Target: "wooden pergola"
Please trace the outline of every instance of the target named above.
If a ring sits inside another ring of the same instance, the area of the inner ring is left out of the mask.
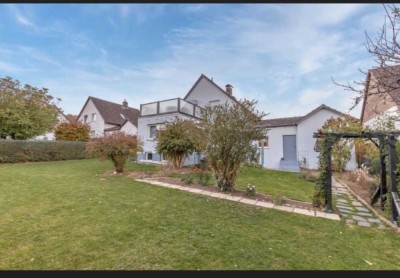
[[[331,212],[333,210],[332,201],[332,167],[331,158],[332,146],[342,138],[363,138],[368,139],[378,147],[380,154],[380,184],[375,193],[371,199],[371,204],[374,204],[380,196],[381,204],[381,209],[384,209],[384,205],[386,200],[387,186],[386,156],[389,156],[389,171],[391,200],[391,214],[392,222],[399,225],[397,220],[400,210],[400,200],[397,188],[396,159],[396,136],[400,136],[400,132],[390,131],[372,131],[368,132],[364,131],[362,132],[322,132],[314,133],[314,138],[321,138],[324,142],[326,157],[326,169],[328,176],[326,187],[327,191],[327,203],[326,210]],[[387,146],[388,152],[385,151],[385,146]],[[371,139],[378,139],[378,142],[375,141]]]

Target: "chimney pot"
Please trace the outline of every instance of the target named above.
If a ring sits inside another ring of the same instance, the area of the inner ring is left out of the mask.
[[[126,108],[128,108],[128,103],[125,98],[123,102],[123,107]]]
[[[226,87],[226,91],[231,97],[233,93],[232,90],[233,86],[229,84],[227,84]]]

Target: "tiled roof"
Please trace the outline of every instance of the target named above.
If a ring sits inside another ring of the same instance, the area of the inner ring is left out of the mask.
[[[295,125],[317,113],[319,111],[323,109],[325,109],[342,116],[343,116],[347,115],[343,113],[324,104],[321,105],[304,116],[281,118],[269,119],[260,121],[260,125],[264,125],[268,127],[291,126]],[[356,120],[358,120],[357,119],[351,116],[349,116]]]
[[[302,116],[298,116],[300,117],[295,117],[279,118],[263,120],[260,121],[260,125],[265,125],[269,127],[285,126],[289,126],[294,125],[301,119],[304,117]]]
[[[120,125],[124,124],[126,120],[128,120],[138,127],[138,122],[139,110],[134,108],[129,107],[125,109],[122,104],[119,104],[93,97],[89,97],[92,101],[95,106],[96,107],[106,123]]]

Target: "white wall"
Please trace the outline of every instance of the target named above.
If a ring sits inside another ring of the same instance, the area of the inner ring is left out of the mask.
[[[318,169],[318,159],[319,153],[314,151],[314,146],[317,138],[313,138],[313,134],[318,131],[328,119],[333,118],[339,117],[339,115],[328,110],[322,109],[315,114],[299,123],[297,129],[298,129],[297,133],[298,135],[297,142],[298,158],[301,163],[305,157],[306,161],[306,168],[313,169]],[[348,163],[346,168],[349,170],[355,169],[357,166],[355,158],[355,151],[353,147],[351,159]],[[299,165],[303,166],[302,163]]]
[[[111,125],[105,126],[104,121],[101,116],[100,114],[94,105],[91,99],[90,98],[80,116],[77,120],[78,121],[82,123],[84,123],[84,116],[87,115],[87,123],[90,126],[91,130],[90,135],[94,129],[95,132],[95,137],[99,137],[103,136],[104,129],[106,128],[115,126],[116,125]],[[96,113],[96,120],[92,122],[92,113]]]
[[[264,158],[263,167],[273,169],[279,169],[280,161],[283,156],[283,135],[297,135],[297,131],[296,126],[287,126],[283,127],[272,127],[268,130],[267,135],[269,138],[269,146],[266,148],[264,148]]]
[[[234,102],[232,99],[222,92],[213,84],[205,78],[202,78],[197,85],[190,94],[185,100],[188,101],[197,100],[198,104],[196,105],[203,107],[207,105],[210,101],[219,100],[220,100],[219,104],[225,104],[225,102],[230,103],[228,104],[233,104]]]
[[[124,132],[129,135],[137,135],[137,130],[138,130],[136,126],[129,121],[128,121],[121,127],[120,131]]]
[[[177,116],[181,119],[192,119],[194,118],[178,113],[169,113],[171,114],[155,115],[151,116],[139,117],[138,122],[138,128],[137,133],[138,137],[143,143],[143,153],[148,152],[156,153],[156,141],[149,138],[149,126],[156,124],[165,124],[163,123],[174,121]]]

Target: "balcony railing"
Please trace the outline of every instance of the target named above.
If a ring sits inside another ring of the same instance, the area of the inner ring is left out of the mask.
[[[200,114],[202,109],[204,109],[199,106],[195,105],[180,98],[176,98],[172,99],[155,102],[140,105],[140,116],[146,116],[164,114],[178,112],[188,115],[193,117],[200,118]]]

